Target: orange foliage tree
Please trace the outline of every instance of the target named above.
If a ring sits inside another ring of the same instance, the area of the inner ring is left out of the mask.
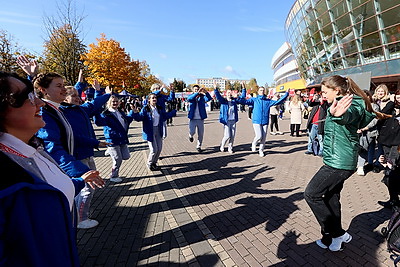
[[[125,85],[127,90],[131,91],[135,84],[139,84],[139,62],[131,60],[129,54],[125,52],[125,49],[120,46],[120,43],[112,39],[107,39],[104,33],[102,33],[100,38],[96,38],[98,44],[90,43],[88,52],[82,56],[84,63],[88,70],[88,82],[92,82],[95,78],[104,86],[110,86],[117,92],[123,90],[123,85]]]

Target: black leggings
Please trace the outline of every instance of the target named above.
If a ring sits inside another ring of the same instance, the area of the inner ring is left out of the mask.
[[[271,132],[273,132],[273,127],[275,124],[276,131],[279,131],[278,120],[278,115],[269,115],[271,116],[271,120],[270,125]]]

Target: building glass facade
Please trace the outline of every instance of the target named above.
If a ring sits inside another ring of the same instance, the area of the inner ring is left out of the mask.
[[[342,75],[364,72],[371,72],[372,80],[382,77],[390,77],[398,82],[400,74],[400,0],[298,0],[294,4],[287,17],[285,27],[286,37],[291,46],[298,63],[299,70],[303,78],[318,82],[325,76],[337,74]]]

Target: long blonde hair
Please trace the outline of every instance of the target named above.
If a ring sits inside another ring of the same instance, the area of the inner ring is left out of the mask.
[[[376,102],[378,100],[384,101],[385,102],[389,100],[390,99],[388,87],[384,84],[379,84],[376,88],[372,97],[373,101]],[[383,89],[385,93],[385,96],[381,99],[378,98],[377,93],[377,92],[379,89]]]
[[[106,106],[108,110],[109,109],[112,108],[112,103],[114,99],[118,100],[118,102],[120,102],[119,98],[117,96],[113,95],[112,94],[107,102]]]

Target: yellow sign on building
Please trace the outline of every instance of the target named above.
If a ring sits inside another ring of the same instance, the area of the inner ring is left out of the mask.
[[[292,81],[281,84],[276,86],[276,92],[284,92],[288,90],[286,89],[305,89],[306,87],[306,83],[304,79],[300,79],[298,80]]]

